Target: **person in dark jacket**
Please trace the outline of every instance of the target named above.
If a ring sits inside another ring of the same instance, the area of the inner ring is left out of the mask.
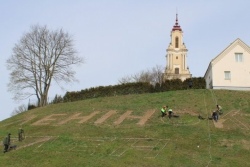
[[[19,128],[18,133],[18,140],[21,141],[24,139],[24,130],[21,128]]]
[[[168,116],[170,119],[173,115],[173,111],[170,107],[168,110]]]
[[[4,147],[4,153],[8,151],[10,144],[10,134],[11,136],[10,132],[4,139],[3,141]]]
[[[217,111],[213,111],[212,116],[212,117],[217,123],[218,119],[218,115]]]

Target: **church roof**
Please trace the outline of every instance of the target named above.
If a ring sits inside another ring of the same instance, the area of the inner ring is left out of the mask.
[[[182,30],[179,24],[178,23],[178,14],[176,14],[176,22],[172,29],[172,31],[173,31],[177,30],[182,31]]]

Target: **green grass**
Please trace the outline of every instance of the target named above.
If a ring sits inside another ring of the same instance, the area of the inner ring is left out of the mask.
[[[187,167],[214,166],[250,166],[249,158],[250,156],[250,92],[221,90],[184,90],[182,91],[172,91],[152,94],[132,95],[92,99],[81,101],[46,106],[25,112],[0,122],[0,135],[3,139],[8,132],[12,133],[12,143],[17,145],[18,149],[4,154],[0,154],[0,166],[7,166],[62,167],[75,166],[106,167],[129,166],[136,167],[183,166]],[[200,114],[204,117],[208,117],[215,108],[216,103],[220,104],[223,108],[224,114],[220,117],[223,127],[218,129],[211,120],[200,120],[196,117]],[[160,117],[160,109],[164,105],[168,105],[171,109],[181,117],[169,119]],[[25,130],[26,139],[21,142],[17,142],[17,132],[20,126]],[[148,111],[153,111],[157,111],[142,125],[137,124]],[[94,122],[105,116],[111,109],[117,112],[98,124]],[[131,115],[119,124],[114,124],[120,119],[122,115],[127,113],[128,111],[132,111]],[[83,121],[89,114],[95,114],[87,120]],[[75,115],[74,119],[68,120],[74,116]]]

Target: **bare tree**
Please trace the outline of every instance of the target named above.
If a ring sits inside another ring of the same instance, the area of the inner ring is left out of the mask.
[[[142,71],[140,72],[130,76],[126,76],[122,78],[119,80],[117,81],[121,84],[127,83],[138,82],[149,82],[151,81],[150,77],[150,73],[147,71]]]
[[[34,25],[36,26],[31,26],[31,31],[24,34],[18,43],[14,46],[12,55],[7,61],[7,68],[11,71],[10,76],[10,81],[8,87],[10,92],[14,93],[14,100],[22,100],[31,96],[36,95],[38,102],[38,106],[43,106],[47,105],[48,101],[48,94],[52,81],[54,81],[58,83],[63,82],[67,83],[71,82],[76,81],[75,77],[75,72],[72,68],[72,65],[79,65],[83,63],[83,59],[77,56],[77,51],[74,49],[72,37],[61,29],[53,31],[50,30],[45,26]]]
[[[122,84],[134,82],[132,78],[133,77],[127,76],[124,77],[117,81],[120,83],[121,84]]]
[[[133,78],[135,82],[146,82],[151,83],[153,75],[152,77],[152,74],[150,70],[145,70],[147,71],[142,71],[132,76],[132,78]]]
[[[163,80],[163,72],[164,68],[162,66],[158,65],[156,65],[156,66],[152,68],[152,73],[151,71],[152,75],[152,82],[155,86],[156,83],[162,84]]]
[[[23,104],[14,109],[12,113],[11,112],[11,116],[13,116],[21,113],[27,111],[27,107]]]
[[[120,79],[118,82],[122,84],[122,83],[139,82],[147,82],[153,85],[157,84],[155,83],[160,83],[160,85],[163,81],[163,68],[161,66],[157,65],[150,70],[144,70],[140,72],[130,76],[126,76]]]

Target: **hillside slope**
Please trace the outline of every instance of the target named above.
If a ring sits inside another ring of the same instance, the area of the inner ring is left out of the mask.
[[[71,166],[100,166],[104,167],[131,166],[141,167],[170,166],[250,166],[248,158],[250,155],[250,92],[219,90],[214,91],[206,90],[185,90],[183,91],[172,91],[154,94],[131,95],[93,99],[61,104],[52,105],[28,111],[0,122],[0,135],[3,139],[8,132],[12,133],[11,140],[12,144],[17,145],[17,149],[0,155],[0,166],[29,166],[40,167]],[[224,112],[217,123],[207,119],[202,120],[198,119],[198,115],[207,118],[215,108],[217,103],[223,107]],[[167,117],[160,118],[160,109],[163,105],[167,105],[181,117],[168,119]],[[17,137],[17,131],[21,126],[25,132],[25,138],[22,142],[18,142]]]

